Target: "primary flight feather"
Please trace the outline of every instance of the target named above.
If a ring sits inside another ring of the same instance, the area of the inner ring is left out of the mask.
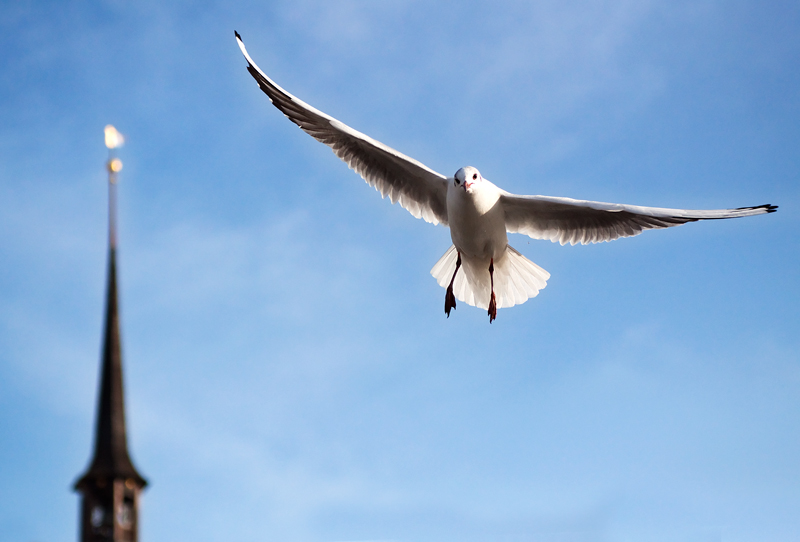
[[[507,233],[521,233],[536,239],[546,239],[563,244],[594,243],[637,235],[647,229],[666,228],[700,220],[736,218],[774,212],[778,207],[769,205],[720,210],[682,210],[596,202],[557,197],[513,195],[484,179],[475,167],[462,167],[451,177],[445,176],[325,114],[287,92],[271,80],[250,58],[239,34],[235,32],[238,44],[248,63],[247,69],[276,108],[308,134],[331,148],[333,152],[393,203],[398,203],[415,217],[431,223],[449,226],[453,244],[430,271],[441,286],[446,287],[445,310],[448,317],[457,300],[488,310],[490,322],[495,319],[497,309],[519,304],[537,295],[546,285],[550,274],[508,245]]]

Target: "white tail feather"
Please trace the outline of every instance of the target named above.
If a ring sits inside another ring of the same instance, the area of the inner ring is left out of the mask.
[[[545,287],[550,274],[508,245],[503,257],[494,262],[494,286],[497,308],[505,308],[520,304],[537,295],[539,291]],[[453,286],[454,296],[460,301],[479,308],[488,309],[490,294],[489,260],[473,260],[462,256],[462,264]],[[458,253],[456,247],[452,245],[434,266],[431,271],[432,276],[436,279],[439,285],[446,288],[449,284],[455,270]]]

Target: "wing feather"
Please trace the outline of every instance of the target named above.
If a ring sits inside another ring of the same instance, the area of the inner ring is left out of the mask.
[[[331,148],[334,153],[367,182],[393,203],[398,203],[415,217],[434,223],[448,224],[446,202],[447,178],[413,159],[361,133],[307,104],[284,90],[265,75],[249,56],[239,34],[235,33],[238,44],[249,65],[247,69],[270,100],[286,117],[315,139]]]
[[[685,210],[617,204],[543,196],[522,196],[504,192],[500,199],[505,214],[506,230],[511,233],[521,233],[536,239],[546,239],[563,244],[585,244],[602,242],[637,235],[644,230],[666,228],[701,220],[736,218],[774,212],[778,206],[764,205],[734,209],[708,210]]]

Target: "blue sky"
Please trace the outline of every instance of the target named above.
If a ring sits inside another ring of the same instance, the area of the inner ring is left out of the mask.
[[[154,2],[6,2],[0,5],[0,440],[0,541],[54,542],[76,540],[78,499],[69,487],[89,461],[94,420],[106,260],[106,188],[102,126],[111,123],[127,136],[120,179],[120,282],[130,449],[138,468],[151,482],[142,502],[141,540],[432,541],[784,541],[800,539],[800,275],[800,182],[800,10],[794,2],[717,1],[493,2]],[[522,306],[502,310],[491,326],[484,312],[461,304],[448,320],[442,312],[444,293],[428,272],[450,244],[448,229],[432,226],[389,204],[326,149],[279,115],[252,81],[233,38],[238,29],[256,63],[286,89],[344,122],[448,175],[468,164],[511,192],[680,208],[723,208],[770,203],[781,206],[775,215],[688,225],[600,245],[568,247],[512,235],[511,244],[553,275],[545,290]]]

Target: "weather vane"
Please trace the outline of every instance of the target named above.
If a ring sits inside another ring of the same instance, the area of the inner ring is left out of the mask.
[[[116,247],[116,193],[117,175],[122,169],[123,164],[121,160],[115,156],[115,149],[123,145],[124,141],[123,135],[118,132],[114,126],[109,124],[104,128],[105,140],[105,144],[109,151],[109,157],[107,162],[107,166],[109,185],[109,242],[111,247]]]

